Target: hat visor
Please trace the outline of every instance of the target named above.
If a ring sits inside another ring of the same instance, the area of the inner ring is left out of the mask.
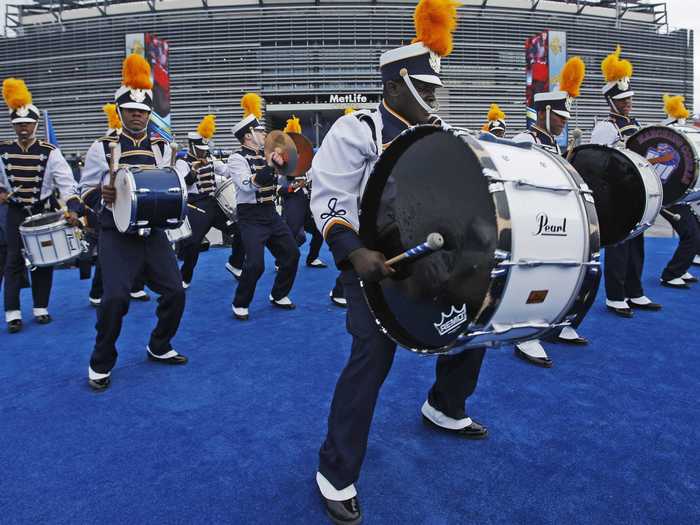
[[[570,113],[568,111],[558,110],[554,110],[553,108],[552,112],[563,118],[570,119],[571,117]]]
[[[18,117],[11,120],[12,125],[13,124],[28,123],[34,123],[38,122],[38,120],[30,117]]]
[[[208,151],[210,149],[209,145],[194,145],[194,146],[196,149]]]
[[[634,91],[626,91],[618,94],[611,98],[615,99],[613,100],[619,100],[632,97],[635,94]]]
[[[426,83],[440,87],[444,86],[442,82],[438,76],[432,75],[425,75],[421,74],[413,75],[408,75],[413,79]]]
[[[143,103],[133,102],[126,102],[118,105],[122,109],[136,109],[151,112],[153,108],[148,105]]]
[[[256,125],[253,129],[257,131],[264,131],[265,129],[265,127],[261,125],[257,126]]]

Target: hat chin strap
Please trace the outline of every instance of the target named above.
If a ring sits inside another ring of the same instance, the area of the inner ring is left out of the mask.
[[[546,109],[546,116],[545,125],[547,133],[551,134],[551,124],[550,126],[551,118],[551,106],[547,104]]]
[[[265,144],[261,144],[259,140],[255,131],[254,127],[250,126],[249,129],[253,141],[258,148],[259,149],[263,149],[264,145]]]
[[[439,106],[433,107],[427,104],[418,93],[414,86],[405,67],[400,70],[400,75],[404,81],[412,95],[416,101],[421,107],[425,111],[429,114],[433,114],[437,113]]]

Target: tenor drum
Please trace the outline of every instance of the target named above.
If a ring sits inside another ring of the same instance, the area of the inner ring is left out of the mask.
[[[179,242],[192,236],[192,231],[190,223],[188,217],[184,217],[186,218],[178,228],[166,229],[165,232],[168,239],[171,243]]]
[[[366,299],[381,329],[399,344],[418,353],[439,354],[470,347],[491,346],[540,336],[556,327],[565,326],[586,312],[595,297],[600,277],[598,222],[591,192],[572,167],[561,158],[534,146],[484,136],[478,139],[461,130],[419,126],[402,133],[379,159],[368,182],[361,206],[360,235],[366,247],[383,252],[387,259],[423,242],[431,232],[441,233],[446,242],[443,249],[398,270],[395,275],[378,283],[362,283]]]
[[[116,173],[115,184],[117,195],[112,211],[117,229],[123,233],[137,233],[140,229],[149,228],[163,228],[167,229],[180,227],[186,216],[187,191],[184,183],[172,168],[141,169],[137,168],[122,168]]]
[[[67,223],[63,212],[51,212],[32,216],[25,219],[19,227],[19,231],[23,242],[26,257],[31,265],[39,267],[51,266],[70,261],[80,256],[86,248],[83,244],[79,229]]]
[[[663,185],[663,205],[668,205],[686,202],[692,202],[700,200],[700,129],[691,127],[655,125],[643,128],[630,137],[626,144],[627,148],[637,153],[649,161]]]
[[[627,149],[615,148],[602,145],[589,144],[577,147],[572,154],[571,163],[594,193],[596,209],[600,226],[601,242],[602,246],[609,246],[625,241],[642,233],[653,224],[660,211],[664,199],[665,191],[651,164],[640,155]]]
[[[214,194],[214,196],[221,209],[231,222],[235,222],[237,219],[237,211],[236,188],[233,179],[229,178],[217,177],[217,188]]]

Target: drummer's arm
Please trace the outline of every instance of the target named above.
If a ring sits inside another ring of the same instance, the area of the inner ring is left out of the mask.
[[[53,186],[58,189],[60,196],[64,200],[69,211],[77,215],[82,213],[83,209],[83,205],[77,190],[77,185],[71,169],[58,147],[50,152],[46,167],[46,171],[52,178]]]
[[[370,127],[352,115],[348,115],[338,120],[326,136],[312,163],[311,174],[314,186],[311,195],[311,208],[317,227],[323,234],[333,254],[336,265],[339,269],[350,269],[350,254],[364,248],[359,236],[359,219],[358,208],[361,186],[367,164],[372,157],[376,155]]]
[[[612,122],[608,121],[603,121],[597,123],[592,132],[590,143],[610,146],[618,142],[619,138],[618,132]]]
[[[227,177],[229,176],[228,171],[226,164],[219,160],[215,158],[212,162],[213,168],[215,175],[217,175]]]
[[[177,159],[174,169],[180,178],[188,186],[193,185],[196,181],[196,176],[195,172],[191,168],[190,164],[183,159]]]
[[[86,154],[84,165],[81,171],[80,188],[81,198],[85,201],[89,193],[96,203],[101,199],[101,187],[105,176],[109,171],[103,145],[100,141],[95,141],[91,146]]]
[[[10,186],[4,167],[4,162],[0,158],[0,204],[6,202],[8,197]]]
[[[255,193],[256,189],[254,181],[254,175],[252,172],[247,160],[237,153],[233,153],[228,159],[227,168],[228,176],[233,179],[238,191],[242,192]]]

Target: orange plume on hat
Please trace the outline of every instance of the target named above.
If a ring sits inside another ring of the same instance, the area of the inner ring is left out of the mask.
[[[259,120],[262,116],[262,98],[258,94],[254,93],[246,93],[241,100],[241,106],[244,111],[244,118],[252,114]]]
[[[620,60],[621,50],[620,44],[618,45],[615,52],[608,55],[601,63],[601,69],[607,83],[608,82],[615,82],[622,79],[631,77],[633,73],[633,65],[627,60]]]
[[[504,112],[500,108],[496,103],[492,103],[489,110],[487,117],[487,121],[505,120],[506,116]],[[488,131],[488,126],[487,129]]]
[[[357,110],[355,108],[351,107],[346,107],[344,111],[344,115],[348,115],[353,113]]]
[[[567,92],[570,97],[574,98],[580,96],[580,88],[585,77],[585,64],[581,58],[577,56],[574,56],[567,61],[561,71],[560,76],[559,89]]]
[[[291,116],[293,117],[287,120],[286,126],[283,131],[286,133],[294,133],[301,134],[302,130],[299,118],[293,115]]]
[[[122,75],[122,81],[123,85],[133,89],[152,89],[151,70],[150,66],[144,57],[141,55],[133,53],[128,56],[123,62]]]
[[[687,119],[689,116],[689,111],[684,104],[685,97],[681,95],[675,96],[664,94],[663,98],[665,111],[671,118],[678,119]]]
[[[25,83],[23,80],[15,78],[8,78],[3,81],[2,89],[3,97],[7,105],[11,110],[15,110],[32,103],[32,96]]]
[[[108,119],[108,127],[111,129],[122,129],[122,123],[118,114],[116,105],[112,103],[108,103],[103,106],[103,111],[106,115]]]
[[[203,138],[208,140],[212,138],[216,131],[215,115],[209,114],[202,119],[197,128],[197,133]]]
[[[414,12],[414,21],[416,32],[416,37],[412,43],[420,42],[437,54],[444,57],[451,53],[453,46],[453,33],[456,29],[457,23],[457,8],[463,5],[455,0],[420,0]]]

